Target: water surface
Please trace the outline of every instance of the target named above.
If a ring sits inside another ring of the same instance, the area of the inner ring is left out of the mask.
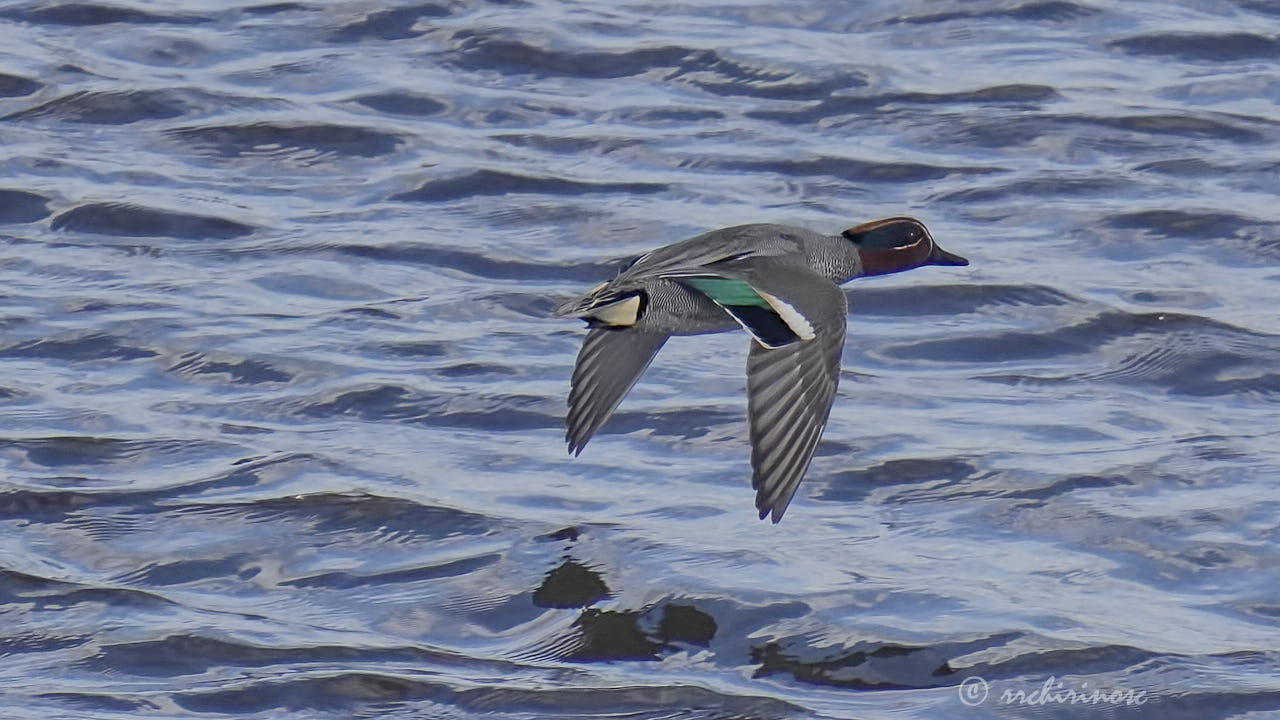
[[[0,447],[0,714],[8,718],[678,717],[683,718],[1045,717],[1254,718],[1280,711],[1280,314],[1280,110],[1280,13],[1272,2],[708,2],[154,3],[0,3]],[[631,256],[710,228],[761,220],[830,231],[900,213],[918,216],[970,265],[854,282],[840,393],[816,460],[781,526],[755,521],[749,477],[741,334],[672,340],[606,430],[575,460],[563,450],[564,396],[582,328],[548,316],[555,303],[606,278]],[[1018,706],[999,698],[1049,683],[1143,693],[1144,704]],[[990,693],[976,708],[960,702],[979,677]]]

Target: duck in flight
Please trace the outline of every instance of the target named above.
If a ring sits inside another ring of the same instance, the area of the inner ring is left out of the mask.
[[[753,337],[746,365],[753,481],[760,518],[779,522],[807,469],[827,421],[836,392],[847,319],[847,300],[840,285],[856,277],[895,273],[926,265],[968,266],[968,260],[939,248],[922,222],[905,216],[863,223],[832,237],[798,227],[770,224],[750,224],[715,230],[659,248],[636,259],[613,279],[556,308],[555,315],[584,318],[589,328],[576,362],[569,393],[566,437],[570,454],[577,455],[611,415],[670,336],[717,333],[742,328]]]

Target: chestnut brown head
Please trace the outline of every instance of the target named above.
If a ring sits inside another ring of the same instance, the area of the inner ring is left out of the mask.
[[[965,266],[969,264],[966,259],[944,250],[937,245],[926,227],[918,220],[906,217],[896,217],[865,223],[845,230],[841,235],[856,246],[863,265],[863,275],[877,275],[894,273],[925,265]]]

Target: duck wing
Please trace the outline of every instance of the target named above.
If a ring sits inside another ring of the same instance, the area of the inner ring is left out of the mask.
[[[669,277],[704,271],[718,265],[740,261],[749,258],[776,258],[803,253],[802,243],[794,234],[805,230],[770,224],[751,224],[716,230],[656,249],[638,258],[620,272],[619,280],[653,277]]]
[[[753,287],[784,304],[786,310],[795,312],[812,330],[809,337],[777,347],[769,347],[758,339],[750,347],[747,364],[748,407],[752,448],[753,488],[757,491],[756,505],[762,519],[771,514],[773,523],[779,522],[807,469],[826,424],[836,393],[847,320],[847,299],[839,286],[806,268],[772,266],[765,273],[758,270],[744,274]]]
[[[568,400],[568,412],[566,420],[568,449],[571,454],[578,455],[594,434],[608,419],[651,362],[654,356],[667,340],[667,335],[630,330],[597,328],[589,330],[577,357]]]

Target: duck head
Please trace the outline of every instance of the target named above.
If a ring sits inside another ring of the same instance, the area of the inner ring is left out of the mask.
[[[896,217],[865,223],[845,230],[841,235],[856,246],[863,268],[862,275],[880,275],[894,273],[925,265],[966,266],[970,263],[964,258],[944,250],[937,245],[927,229],[920,221],[905,217]]]

